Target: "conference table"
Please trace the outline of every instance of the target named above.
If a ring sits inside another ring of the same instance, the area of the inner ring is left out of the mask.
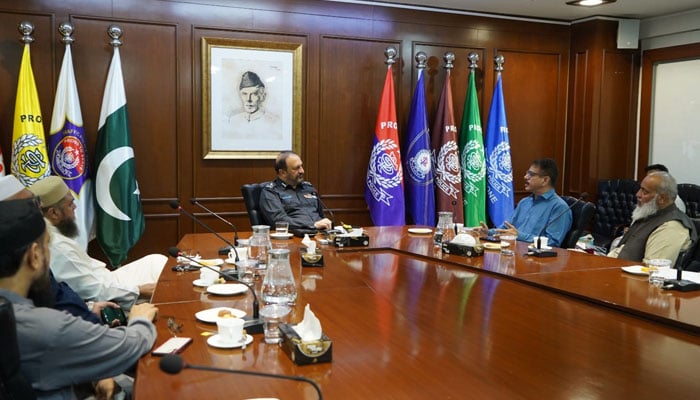
[[[159,307],[157,346],[174,335],[192,337],[192,343],[180,354],[188,365],[301,376],[315,380],[326,399],[618,399],[696,398],[700,387],[695,370],[700,364],[700,293],[669,291],[650,286],[646,277],[627,273],[620,268],[636,263],[562,249],[556,249],[557,257],[535,258],[527,255],[527,243],[517,242],[514,256],[487,249],[482,256],[470,257],[447,254],[434,246],[431,234],[411,234],[406,227],[365,227],[370,246],[338,248],[329,244],[321,245],[324,267],[302,267],[299,252],[303,246],[299,238],[272,241],[272,248],[288,248],[299,295],[288,320],[294,325],[301,320],[307,303],[321,322],[324,333],[333,341],[332,362],[299,366],[293,363],[278,344],[265,344],[263,334],[253,334],[253,342],[242,349],[219,349],[207,345],[207,338],[216,331],[216,325],[197,321],[195,312],[226,305],[251,313],[252,294],[247,292],[233,296],[214,295],[192,284],[199,272],[177,272],[169,268],[177,262],[172,258],[160,277],[151,301]],[[138,363],[134,393],[137,400],[176,399],[238,399],[272,397],[283,399],[317,399],[317,393],[308,383],[188,368],[173,376],[159,370],[160,357],[147,354]],[[177,246],[196,250],[204,258],[215,258],[222,241],[210,234],[187,234]],[[182,328],[177,332],[167,328],[174,323]],[[255,287],[259,294],[261,281],[257,278]]]

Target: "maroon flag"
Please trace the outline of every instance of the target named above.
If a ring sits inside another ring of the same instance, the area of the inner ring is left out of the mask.
[[[457,128],[454,117],[451,87],[451,62],[446,69],[446,76],[443,91],[441,95],[433,129],[432,143],[431,143],[433,158],[436,201],[436,211],[452,211],[454,223],[464,223],[463,202],[461,186],[461,175],[459,149],[457,141]]]

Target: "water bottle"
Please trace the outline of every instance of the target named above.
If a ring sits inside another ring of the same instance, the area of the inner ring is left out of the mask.
[[[261,289],[262,296],[264,303],[281,304],[294,304],[297,297],[297,290],[289,259],[290,252],[289,249],[274,249],[269,251],[269,261]]]
[[[270,231],[270,227],[266,225],[256,225],[252,226],[253,234],[249,241],[248,258],[257,261],[257,268],[261,269],[266,267],[268,263],[268,252],[271,246],[269,235]]]

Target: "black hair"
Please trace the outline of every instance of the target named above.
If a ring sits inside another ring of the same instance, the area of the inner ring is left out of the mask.
[[[275,161],[275,163],[274,167],[276,172],[279,172],[279,170],[286,170],[287,166],[287,159],[292,155],[297,155],[296,153],[290,150],[286,150],[288,151],[284,151],[280,152]]]
[[[649,173],[651,171],[657,171],[664,172],[668,173],[669,171],[667,167],[665,165],[661,164],[651,164],[653,165],[649,165],[644,169],[645,173]]]
[[[546,176],[550,177],[551,184],[553,187],[556,183],[558,178],[558,168],[555,161],[550,158],[542,158],[544,159],[534,160],[532,164],[540,169],[541,176]]]

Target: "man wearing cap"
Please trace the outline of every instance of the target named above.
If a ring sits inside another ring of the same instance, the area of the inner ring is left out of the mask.
[[[21,372],[32,385],[38,398],[67,399],[75,398],[72,385],[94,381],[118,375],[126,370],[153,346],[156,338],[156,330],[152,323],[158,308],[146,303],[134,306],[131,310],[128,326],[113,328],[85,321],[70,314],[48,308],[38,307],[27,298],[29,291],[47,292],[49,284],[50,235],[36,199],[31,199],[0,201],[0,295],[12,303],[15,316]]]
[[[267,94],[265,86],[263,82],[257,74],[251,71],[247,71],[242,75],[238,90],[242,107],[241,111],[227,118],[226,123],[228,126],[226,135],[230,135],[234,139],[249,139],[278,140],[282,138],[282,128],[279,117],[265,109],[265,103]]]
[[[67,186],[60,177],[52,176],[37,182],[28,189],[41,199],[42,210],[47,221],[48,229],[52,237],[50,248],[52,256],[51,269],[57,280],[65,282],[86,301],[114,301],[127,311],[136,302],[139,297],[148,299],[152,295],[155,284],[167,260],[166,255],[152,254],[112,271],[106,268],[106,263],[89,256],[74,239],[78,233],[74,212],[75,208],[74,199]]]

